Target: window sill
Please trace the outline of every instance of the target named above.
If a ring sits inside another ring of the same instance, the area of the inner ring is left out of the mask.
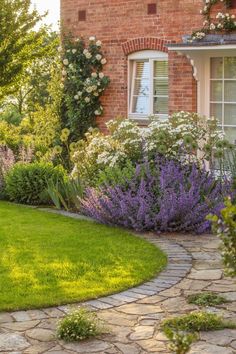
[[[142,117],[132,116],[131,115],[127,118],[130,120],[136,123],[141,126],[148,126],[150,123],[150,118],[148,117],[144,117],[146,116]]]

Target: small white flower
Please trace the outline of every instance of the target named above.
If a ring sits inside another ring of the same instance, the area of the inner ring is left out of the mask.
[[[99,73],[99,77],[100,79],[104,78],[104,73],[102,72]]]
[[[62,52],[63,48],[60,46],[57,48],[58,52]]]
[[[235,19],[235,15],[234,14],[230,16],[232,17],[230,18]]]
[[[97,110],[93,113],[95,113],[95,115],[98,115],[96,116],[101,115],[101,112],[98,110]]]
[[[89,59],[92,57],[92,54],[88,52],[88,53],[85,54],[85,56],[88,60]]]
[[[78,94],[77,96],[76,94],[74,97],[75,100],[78,100],[79,98]]]
[[[79,95],[77,96],[82,96],[82,92],[80,91],[79,90],[77,94]]]
[[[85,102],[88,103],[90,102],[90,98],[89,97],[85,97]]]
[[[94,89],[90,86],[88,87],[87,87],[86,91],[87,93],[91,93],[93,90]]]
[[[94,78],[97,78],[97,73],[94,72],[90,75]]]
[[[96,98],[97,96],[98,98],[99,94],[98,92],[94,92],[93,94]]]
[[[101,65],[102,63],[103,65],[107,63],[107,61],[104,57],[101,61]]]
[[[77,51],[77,49],[72,49],[72,53],[75,54]]]
[[[98,54],[97,53],[96,58],[99,62],[102,58],[102,55]]]
[[[67,53],[70,53],[72,51],[69,49],[68,48]]]
[[[97,47],[101,47],[102,43],[99,39],[96,43],[96,45]]]
[[[210,30],[215,30],[216,27],[214,23],[211,23],[210,26]]]
[[[89,52],[88,49],[84,49],[83,52],[84,56],[85,55]]]
[[[93,36],[91,36],[90,38],[89,36],[89,41],[95,41],[97,39]]]
[[[69,65],[69,63],[68,59],[64,59],[63,62],[63,63],[65,66]]]
[[[62,75],[65,76],[67,75],[67,72],[64,68],[62,71]]]

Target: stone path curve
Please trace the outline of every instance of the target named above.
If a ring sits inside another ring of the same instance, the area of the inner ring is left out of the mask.
[[[162,353],[169,354],[166,337],[159,330],[160,321],[166,317],[183,314],[193,310],[200,309],[196,306],[188,304],[185,298],[190,294],[207,290],[213,291],[224,295],[230,302],[213,308],[207,308],[207,311],[222,314],[225,318],[236,319],[236,285],[235,280],[223,277],[218,249],[219,243],[215,236],[167,235],[158,236],[150,234],[142,237],[159,246],[168,253],[169,263],[166,269],[155,279],[142,285],[119,294],[110,296],[87,302],[85,304],[98,312],[98,316],[106,322],[110,333],[99,338],[79,343],[66,343],[55,339],[55,330],[58,320],[71,310],[71,306],[62,306],[38,310],[20,311],[8,313],[0,313],[0,353],[29,354],[38,354],[42,353],[53,354],[72,354],[77,353],[86,354],[135,354]],[[236,330],[223,330],[221,331],[201,333],[199,341],[193,345],[190,354],[236,354]],[[73,308],[79,307],[77,303]]]

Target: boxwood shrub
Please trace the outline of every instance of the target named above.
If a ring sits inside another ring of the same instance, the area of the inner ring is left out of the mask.
[[[35,205],[50,204],[50,198],[47,191],[48,182],[52,180],[55,181],[59,179],[63,179],[65,177],[65,173],[62,167],[55,167],[49,163],[38,162],[30,164],[20,163],[15,164],[13,168],[9,171],[6,177],[6,184],[5,193],[7,198],[12,201],[24,204]]]

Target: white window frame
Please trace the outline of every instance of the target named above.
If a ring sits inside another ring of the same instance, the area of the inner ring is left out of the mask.
[[[235,124],[225,124],[225,104],[236,104],[236,98],[235,101],[229,102],[225,101],[224,89],[225,87],[225,81],[235,81],[236,83],[236,79],[230,78],[225,78],[224,68],[224,64],[225,58],[230,57],[236,57],[235,55],[226,55],[222,53],[222,54],[211,56],[209,59],[209,114],[211,111],[211,104],[221,104],[222,106],[222,122],[218,126],[222,128],[222,132],[226,130],[223,128],[236,128],[236,122],[235,120]],[[216,79],[212,79],[210,74],[211,72],[211,59],[216,57],[221,58],[223,59],[222,78]],[[222,81],[222,101],[211,101],[211,92],[210,94],[211,87],[211,83],[215,81]]]
[[[155,61],[161,61],[166,60],[168,63],[168,54],[160,51],[146,50],[133,53],[128,57],[128,112],[128,116],[130,119],[141,120],[148,120],[148,116],[153,116],[153,97],[154,99],[153,90],[153,84],[154,78],[153,74],[154,64]],[[132,102],[133,98],[132,96],[134,81],[134,67],[133,63],[139,60],[148,60],[151,65],[149,66],[150,70],[149,75],[150,80],[149,83],[149,101],[148,114],[132,113]],[[162,119],[168,119],[168,114],[156,114],[156,116]]]

